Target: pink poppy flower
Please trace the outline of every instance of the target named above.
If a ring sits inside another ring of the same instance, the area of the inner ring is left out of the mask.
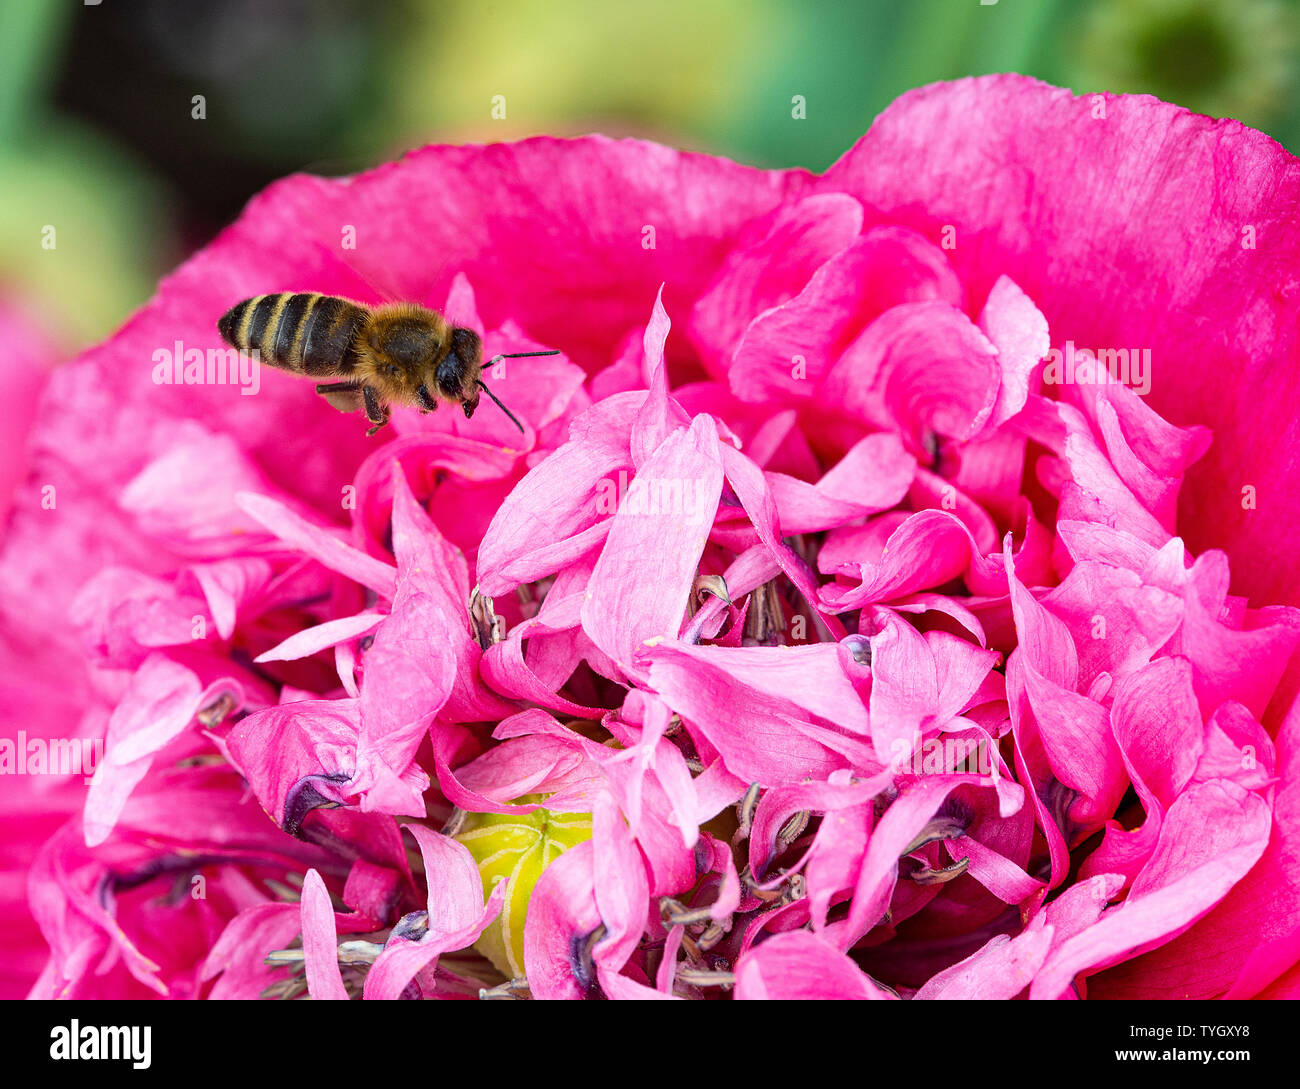
[[[290,177],[261,196],[117,335],[54,377],[0,563],[6,638],[45,649],[30,683],[59,679],[59,698],[30,705],[54,736],[104,737],[105,752],[74,821],[31,831],[30,913],[52,949],[33,995],[644,998],[1045,998],[1292,995],[1300,977],[1296,710],[1300,588],[1287,460],[1299,300],[1292,273],[1300,167],[1263,135],[1143,97],[1080,98],[1017,76],[929,86],[904,97],[827,173],[765,172],[635,141],[538,139],[483,148],[429,148],[346,182]],[[491,386],[515,414],[397,411],[379,440],[286,374],[258,371],[257,385],[169,382],[167,362],[218,347],[215,320],[239,298],[290,289],[379,300],[381,291],[438,308],[482,335],[488,353],[558,349],[560,356],[506,361]]]

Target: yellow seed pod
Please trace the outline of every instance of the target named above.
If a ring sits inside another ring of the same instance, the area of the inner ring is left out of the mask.
[[[476,942],[474,947],[491,961],[507,978],[516,979],[525,976],[523,953],[524,927],[528,903],[534,888],[544,869],[562,852],[592,837],[591,814],[554,813],[541,808],[525,814],[470,813],[455,838],[467,848],[478,865],[486,899],[499,882],[507,882],[501,914]],[[543,800],[540,796],[523,796],[511,804],[527,804]]]

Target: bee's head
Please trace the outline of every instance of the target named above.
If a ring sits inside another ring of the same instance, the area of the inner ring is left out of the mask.
[[[440,394],[449,400],[462,402],[467,416],[471,416],[478,402],[478,380],[482,364],[482,343],[477,333],[467,328],[457,327],[452,330],[450,347],[445,357],[439,362],[436,373],[436,381]]]

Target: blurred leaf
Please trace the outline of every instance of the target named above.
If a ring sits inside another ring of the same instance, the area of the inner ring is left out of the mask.
[[[169,224],[165,202],[155,187],[106,143],[87,131],[66,123],[46,123],[40,145],[0,148],[0,204],[6,211],[0,219],[0,278],[4,291],[21,296],[48,328],[59,335],[66,350],[76,349],[111,332],[152,290],[161,242]],[[42,248],[43,229],[54,227],[55,249]]]
[[[39,0],[0,0],[0,145],[10,143],[39,113],[41,93],[52,75],[54,56],[70,11],[70,5]]]
[[[981,4],[976,0],[910,0],[905,5],[886,0],[812,0],[785,9],[767,37],[781,47],[768,56],[760,85],[742,116],[749,119],[748,130],[739,134],[750,155],[770,164],[797,164],[821,170],[851,146],[888,104],[911,88],[940,80],[999,71],[1036,72],[1035,57],[1061,7],[1061,0],[1002,0],[994,4]],[[804,119],[792,118],[791,98],[795,93],[806,95],[807,113]]]
[[[737,116],[763,62],[783,46],[772,38],[775,0],[660,0],[655,5],[593,4],[586,0],[500,0],[487,6],[478,0],[459,0],[438,6],[408,1],[401,36],[386,53],[392,113],[380,120],[404,140],[510,139],[541,132],[568,134],[597,130],[615,135],[638,134],[704,146],[714,131],[708,119]],[[493,117],[494,96],[504,96],[505,118]]]
[[[1204,114],[1240,120],[1294,142],[1298,132],[1293,107],[1300,56],[1300,4],[1293,0],[1237,0],[1232,5],[1203,0],[1097,0],[1078,12],[1061,28],[1068,79],[1077,91],[1106,90],[1152,94]]]

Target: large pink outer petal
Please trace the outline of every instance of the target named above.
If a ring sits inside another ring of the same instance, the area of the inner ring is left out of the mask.
[[[1300,287],[1294,257],[1300,250],[1300,163],[1270,138],[1233,120],[1213,120],[1146,96],[1080,96],[1020,76],[998,75],[924,87],[904,95],[880,116],[866,135],[810,189],[855,194],[881,221],[908,225],[935,241],[946,224],[955,228],[957,245],[947,254],[974,298],[983,298],[999,276],[1009,275],[1042,310],[1057,346],[1069,339],[1081,347],[1150,348],[1152,365],[1150,405],[1173,424],[1207,424],[1215,438],[1206,458],[1191,469],[1181,497],[1179,522],[1197,553],[1215,545],[1230,552],[1235,588],[1258,604],[1300,602],[1300,506],[1290,498],[1300,445]],[[1243,486],[1257,488],[1257,506],[1243,507]]]

